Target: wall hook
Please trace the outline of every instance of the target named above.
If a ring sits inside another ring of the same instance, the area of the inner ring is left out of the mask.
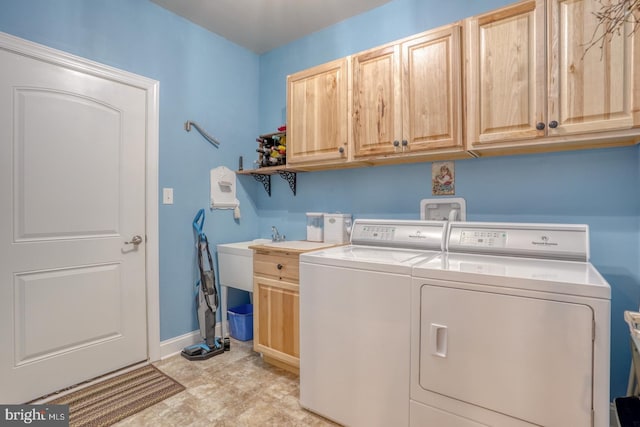
[[[216,139],[201,128],[197,123],[190,121],[186,121],[184,126],[186,131],[189,132],[191,131],[191,126],[192,126],[209,142],[213,145],[217,147],[219,146],[220,142],[216,140]]]

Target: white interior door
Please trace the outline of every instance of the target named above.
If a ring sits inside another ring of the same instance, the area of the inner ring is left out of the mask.
[[[97,74],[88,69],[57,64],[0,48],[0,215],[0,403],[19,403],[147,359],[147,330],[145,278],[145,152],[147,103],[145,90]],[[143,239],[139,245],[125,244],[137,235]]]

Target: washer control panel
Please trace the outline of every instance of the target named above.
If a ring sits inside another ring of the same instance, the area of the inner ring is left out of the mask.
[[[446,222],[438,221],[386,220],[356,220],[354,223],[351,236],[351,244],[358,245],[367,245],[384,246],[402,248],[412,248],[434,250],[441,250],[442,248],[446,229]]]
[[[388,241],[393,241],[395,236],[396,227],[392,226],[372,225],[363,225],[363,226],[359,233],[359,237],[369,240]]]

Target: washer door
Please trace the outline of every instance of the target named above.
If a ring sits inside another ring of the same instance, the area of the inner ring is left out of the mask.
[[[420,372],[419,384],[424,389],[535,424],[547,426],[591,426],[592,409],[593,311],[588,305],[423,284],[421,288]]]

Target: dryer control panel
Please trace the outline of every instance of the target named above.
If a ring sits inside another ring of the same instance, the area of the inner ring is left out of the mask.
[[[462,230],[460,238],[460,243],[463,245],[475,247],[491,247],[504,248],[506,245],[507,231],[485,230]]]
[[[508,256],[520,256],[537,258],[585,261],[589,261],[589,249],[588,226],[579,224],[538,224],[516,223],[487,223],[459,222],[450,224],[447,241],[446,250],[450,252],[462,252],[490,254]]]

